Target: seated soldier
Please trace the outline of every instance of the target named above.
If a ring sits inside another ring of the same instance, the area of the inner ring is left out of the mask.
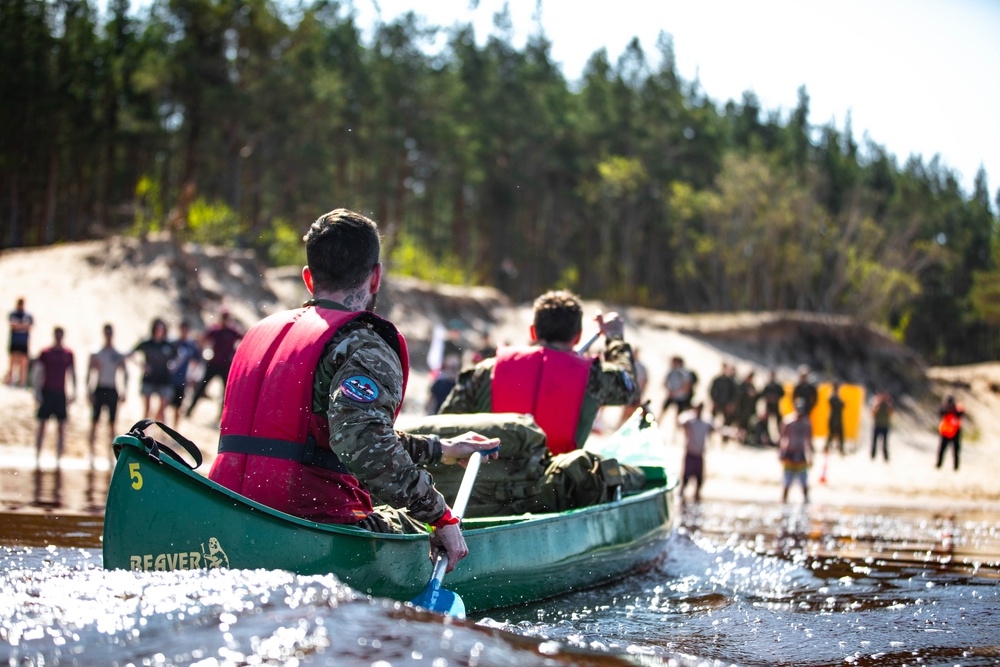
[[[578,298],[565,290],[545,293],[535,301],[531,346],[498,348],[496,357],[484,359],[460,376],[437,416],[428,417],[408,428],[409,432],[449,437],[469,430],[501,441],[499,461],[481,471],[468,506],[467,516],[554,512],[613,500],[619,494],[643,489],[646,480],[641,470],[581,449],[602,404],[625,404],[635,399],[638,392],[631,349],[623,340],[623,322],[615,312],[595,318],[607,340],[602,357],[588,357],[573,351],[581,336],[582,308]],[[432,465],[428,467],[442,491],[456,489],[461,480],[461,469],[456,466]]]
[[[441,414],[492,412],[530,414],[545,433],[549,449],[556,455],[581,448],[590,432],[601,405],[625,405],[637,398],[638,390],[631,348],[623,339],[625,325],[617,313],[598,314],[595,320],[606,340],[604,352],[598,357],[577,353],[573,348],[580,340],[582,328],[582,307],[579,298],[567,291],[550,291],[537,298],[534,304],[533,323],[530,328],[532,345],[499,347],[495,357],[484,359],[463,373],[440,409]]]

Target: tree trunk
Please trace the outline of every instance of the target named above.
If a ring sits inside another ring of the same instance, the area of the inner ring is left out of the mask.
[[[58,167],[59,163],[57,150],[54,145],[49,151],[48,170],[48,175],[46,191],[45,222],[44,243],[50,245],[56,241],[56,216],[58,184]]]

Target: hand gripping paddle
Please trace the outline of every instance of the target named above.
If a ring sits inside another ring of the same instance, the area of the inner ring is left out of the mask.
[[[432,611],[465,619],[466,610],[464,603],[459,595],[440,586],[448,564],[447,554],[442,551],[437,557],[431,577],[424,590],[411,601],[413,605]],[[483,458],[497,450],[492,449],[476,453],[470,457],[452,509],[452,515],[459,518],[463,516],[477,475]]]

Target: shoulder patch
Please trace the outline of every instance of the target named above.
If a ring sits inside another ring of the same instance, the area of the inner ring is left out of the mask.
[[[379,389],[373,380],[367,376],[355,375],[343,381],[340,387],[343,394],[348,398],[355,401],[365,403],[370,403],[376,400],[379,394]]]

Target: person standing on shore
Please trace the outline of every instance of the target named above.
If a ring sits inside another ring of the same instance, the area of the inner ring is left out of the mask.
[[[7,384],[14,384],[14,374],[17,370],[17,384],[22,387],[28,386],[29,372],[29,346],[30,330],[33,324],[33,317],[25,311],[25,301],[23,297],[17,299],[15,309],[9,316],[10,331],[9,348],[9,369],[3,381]]]
[[[881,437],[883,454],[885,462],[889,462],[888,445],[888,436],[891,425],[891,420],[893,412],[893,407],[891,398],[887,391],[881,391],[876,397],[872,409],[873,423],[874,421],[871,451],[871,457],[873,461],[877,458],[878,442]]]
[[[768,381],[759,394],[764,401],[764,424],[768,435],[769,441],[773,444],[778,441],[771,434],[771,429],[770,425],[772,420],[774,421],[776,428],[780,431],[782,419],[780,411],[780,403],[785,394],[785,390],[781,383],[777,380],[776,372],[771,370],[768,377]]]
[[[189,377],[193,364],[201,357],[201,349],[197,342],[190,337],[190,325],[186,320],[182,320],[179,326],[179,337],[172,342],[175,352],[175,356],[170,362],[171,381],[174,391],[170,404],[173,411],[173,428],[177,428],[179,424],[182,408],[187,392]]]
[[[799,374],[799,381],[793,389],[792,397],[793,401],[802,397],[806,402],[807,415],[811,414],[818,401],[818,391],[816,385],[810,380],[810,368],[806,365],[801,365],[798,370]]]
[[[685,435],[685,452],[682,470],[682,479],[679,493],[683,502],[688,481],[693,479],[695,486],[694,502],[699,502],[701,489],[704,477],[704,458],[708,436],[713,432],[720,432],[730,437],[736,438],[740,436],[738,429],[727,426],[716,426],[712,421],[704,419],[702,415],[704,408],[702,403],[698,402],[692,405],[691,409],[682,414],[680,418],[680,425]]]
[[[738,381],[736,385],[735,414],[735,420],[740,439],[745,441],[751,426],[751,419],[756,416],[756,407],[759,396],[754,383],[755,374],[751,368],[742,380]]]
[[[186,412],[186,417],[191,417],[196,404],[205,394],[208,384],[217,376],[222,382],[222,395],[224,395],[236,348],[243,335],[242,329],[236,326],[227,307],[222,307],[219,312],[220,318],[218,323],[207,328],[202,336],[202,348],[205,359],[205,371],[201,380],[197,385]],[[220,400],[220,418],[222,407],[222,400]]]
[[[936,468],[941,468],[948,448],[953,447],[953,468],[956,472],[959,467],[961,436],[961,423],[965,413],[961,406],[957,403],[952,395],[947,395],[939,410],[940,417],[939,430],[941,438],[937,458]]]
[[[734,419],[736,394],[735,366],[727,362],[722,362],[720,374],[713,378],[709,388],[709,394],[712,401],[712,418],[721,417],[723,425],[731,425]]]
[[[101,412],[107,409],[109,430],[109,442],[116,434],[116,419],[118,407],[125,399],[128,380],[128,370],[126,362],[126,355],[113,347],[113,328],[111,324],[105,324],[103,328],[104,344],[101,349],[91,354],[88,366],[87,378],[88,392],[92,408],[91,427],[88,441],[91,468],[95,462],[95,445],[97,428]],[[119,374],[122,378],[121,392],[117,387]],[[113,464],[113,453],[110,446],[107,451]]]
[[[688,481],[693,480],[695,486],[694,501],[699,503],[704,474],[704,455],[707,437],[715,428],[711,422],[702,419],[702,403],[695,403],[689,411],[680,416],[680,425],[685,435],[685,451],[682,471],[682,479],[679,493],[683,502]]]
[[[808,471],[811,465],[813,456],[813,447],[812,443],[813,433],[809,415],[809,407],[805,398],[800,397],[794,400],[794,412],[786,417],[782,424],[779,446],[779,455],[783,468],[783,483],[782,502],[787,502],[789,490],[792,484],[797,482],[802,486],[804,502],[809,503],[808,488]]]
[[[172,399],[174,391],[170,376],[170,363],[175,355],[175,348],[167,339],[167,327],[164,319],[156,318],[152,321],[150,338],[139,342],[131,352],[130,356],[139,352],[143,354],[143,372],[140,390],[143,401],[143,416],[163,423],[166,423],[166,407]],[[152,411],[152,396],[157,396],[157,406],[155,412]]]
[[[679,356],[672,356],[670,368],[664,380],[664,384],[667,394],[658,419],[662,423],[671,405],[676,406],[676,414],[675,423],[679,428],[679,421],[681,414],[687,411],[691,407],[693,384],[693,378],[691,372],[685,367],[683,358]]]
[[[426,408],[427,415],[432,415],[436,414],[456,384],[460,370],[461,359],[456,354],[445,355],[440,372],[430,386]]]
[[[40,353],[34,367],[35,376],[32,383],[35,389],[35,396],[38,407],[38,427],[36,441],[36,468],[40,467],[40,454],[44,437],[45,425],[48,419],[54,417],[57,421],[56,467],[59,467],[64,448],[68,405],[75,400],[77,387],[74,363],[74,356],[71,350],[63,345],[64,331],[62,327],[54,327],[54,344]],[[67,393],[67,378],[72,387],[72,392]]]
[[[845,453],[843,415],[845,404],[844,400],[840,397],[840,382],[834,381],[831,388],[831,393],[829,398],[828,435],[824,451],[825,453],[829,453],[833,446],[834,441],[837,441],[839,448],[839,452],[842,457]]]

